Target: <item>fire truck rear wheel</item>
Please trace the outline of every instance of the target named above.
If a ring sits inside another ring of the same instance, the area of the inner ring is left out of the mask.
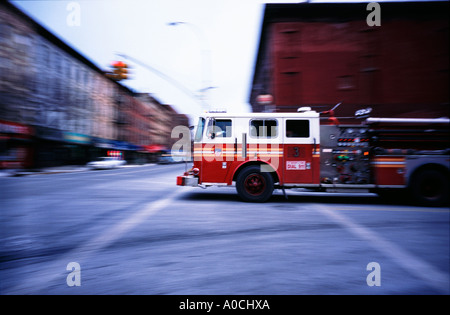
[[[260,165],[254,165],[244,168],[238,175],[236,181],[236,187],[238,194],[243,201],[254,202],[264,202],[268,200],[272,195],[274,188],[274,184],[273,179],[270,173],[266,172],[261,172]]]
[[[429,206],[442,206],[448,203],[449,180],[448,176],[437,170],[433,169],[429,169],[427,170],[423,170],[414,176],[412,182],[410,189],[412,195],[415,199],[420,205]]]

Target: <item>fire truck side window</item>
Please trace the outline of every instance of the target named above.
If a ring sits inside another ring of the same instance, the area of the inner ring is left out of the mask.
[[[211,124],[209,124],[207,133],[209,138],[213,139],[217,137],[231,137],[232,129],[232,123],[231,119],[213,119],[212,121],[211,119]]]
[[[310,135],[310,127],[309,120],[286,120],[286,137],[290,138],[293,137],[308,138]]]
[[[250,125],[250,135],[255,138],[273,138],[277,137],[278,131],[277,121],[275,120],[270,120],[266,119],[268,120],[251,120]]]

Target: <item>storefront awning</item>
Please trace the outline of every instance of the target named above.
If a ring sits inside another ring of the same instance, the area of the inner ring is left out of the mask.
[[[71,143],[88,145],[92,143],[92,138],[89,136],[77,133],[69,132],[64,132],[63,135],[64,140]]]
[[[166,146],[162,145],[148,145],[143,147],[147,152],[152,153],[154,153],[166,151],[169,149]]]

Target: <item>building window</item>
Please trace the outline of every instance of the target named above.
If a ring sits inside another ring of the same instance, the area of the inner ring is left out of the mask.
[[[1,44],[5,44],[9,42],[10,38],[10,34],[12,34],[12,27],[8,24],[6,24],[2,22],[1,24],[0,22],[0,42]],[[3,46],[2,48],[4,48]]]

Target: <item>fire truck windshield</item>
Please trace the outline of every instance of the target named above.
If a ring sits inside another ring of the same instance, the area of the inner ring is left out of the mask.
[[[197,128],[196,133],[194,138],[194,142],[201,142],[202,137],[205,123],[205,118],[201,117],[199,119]]]

